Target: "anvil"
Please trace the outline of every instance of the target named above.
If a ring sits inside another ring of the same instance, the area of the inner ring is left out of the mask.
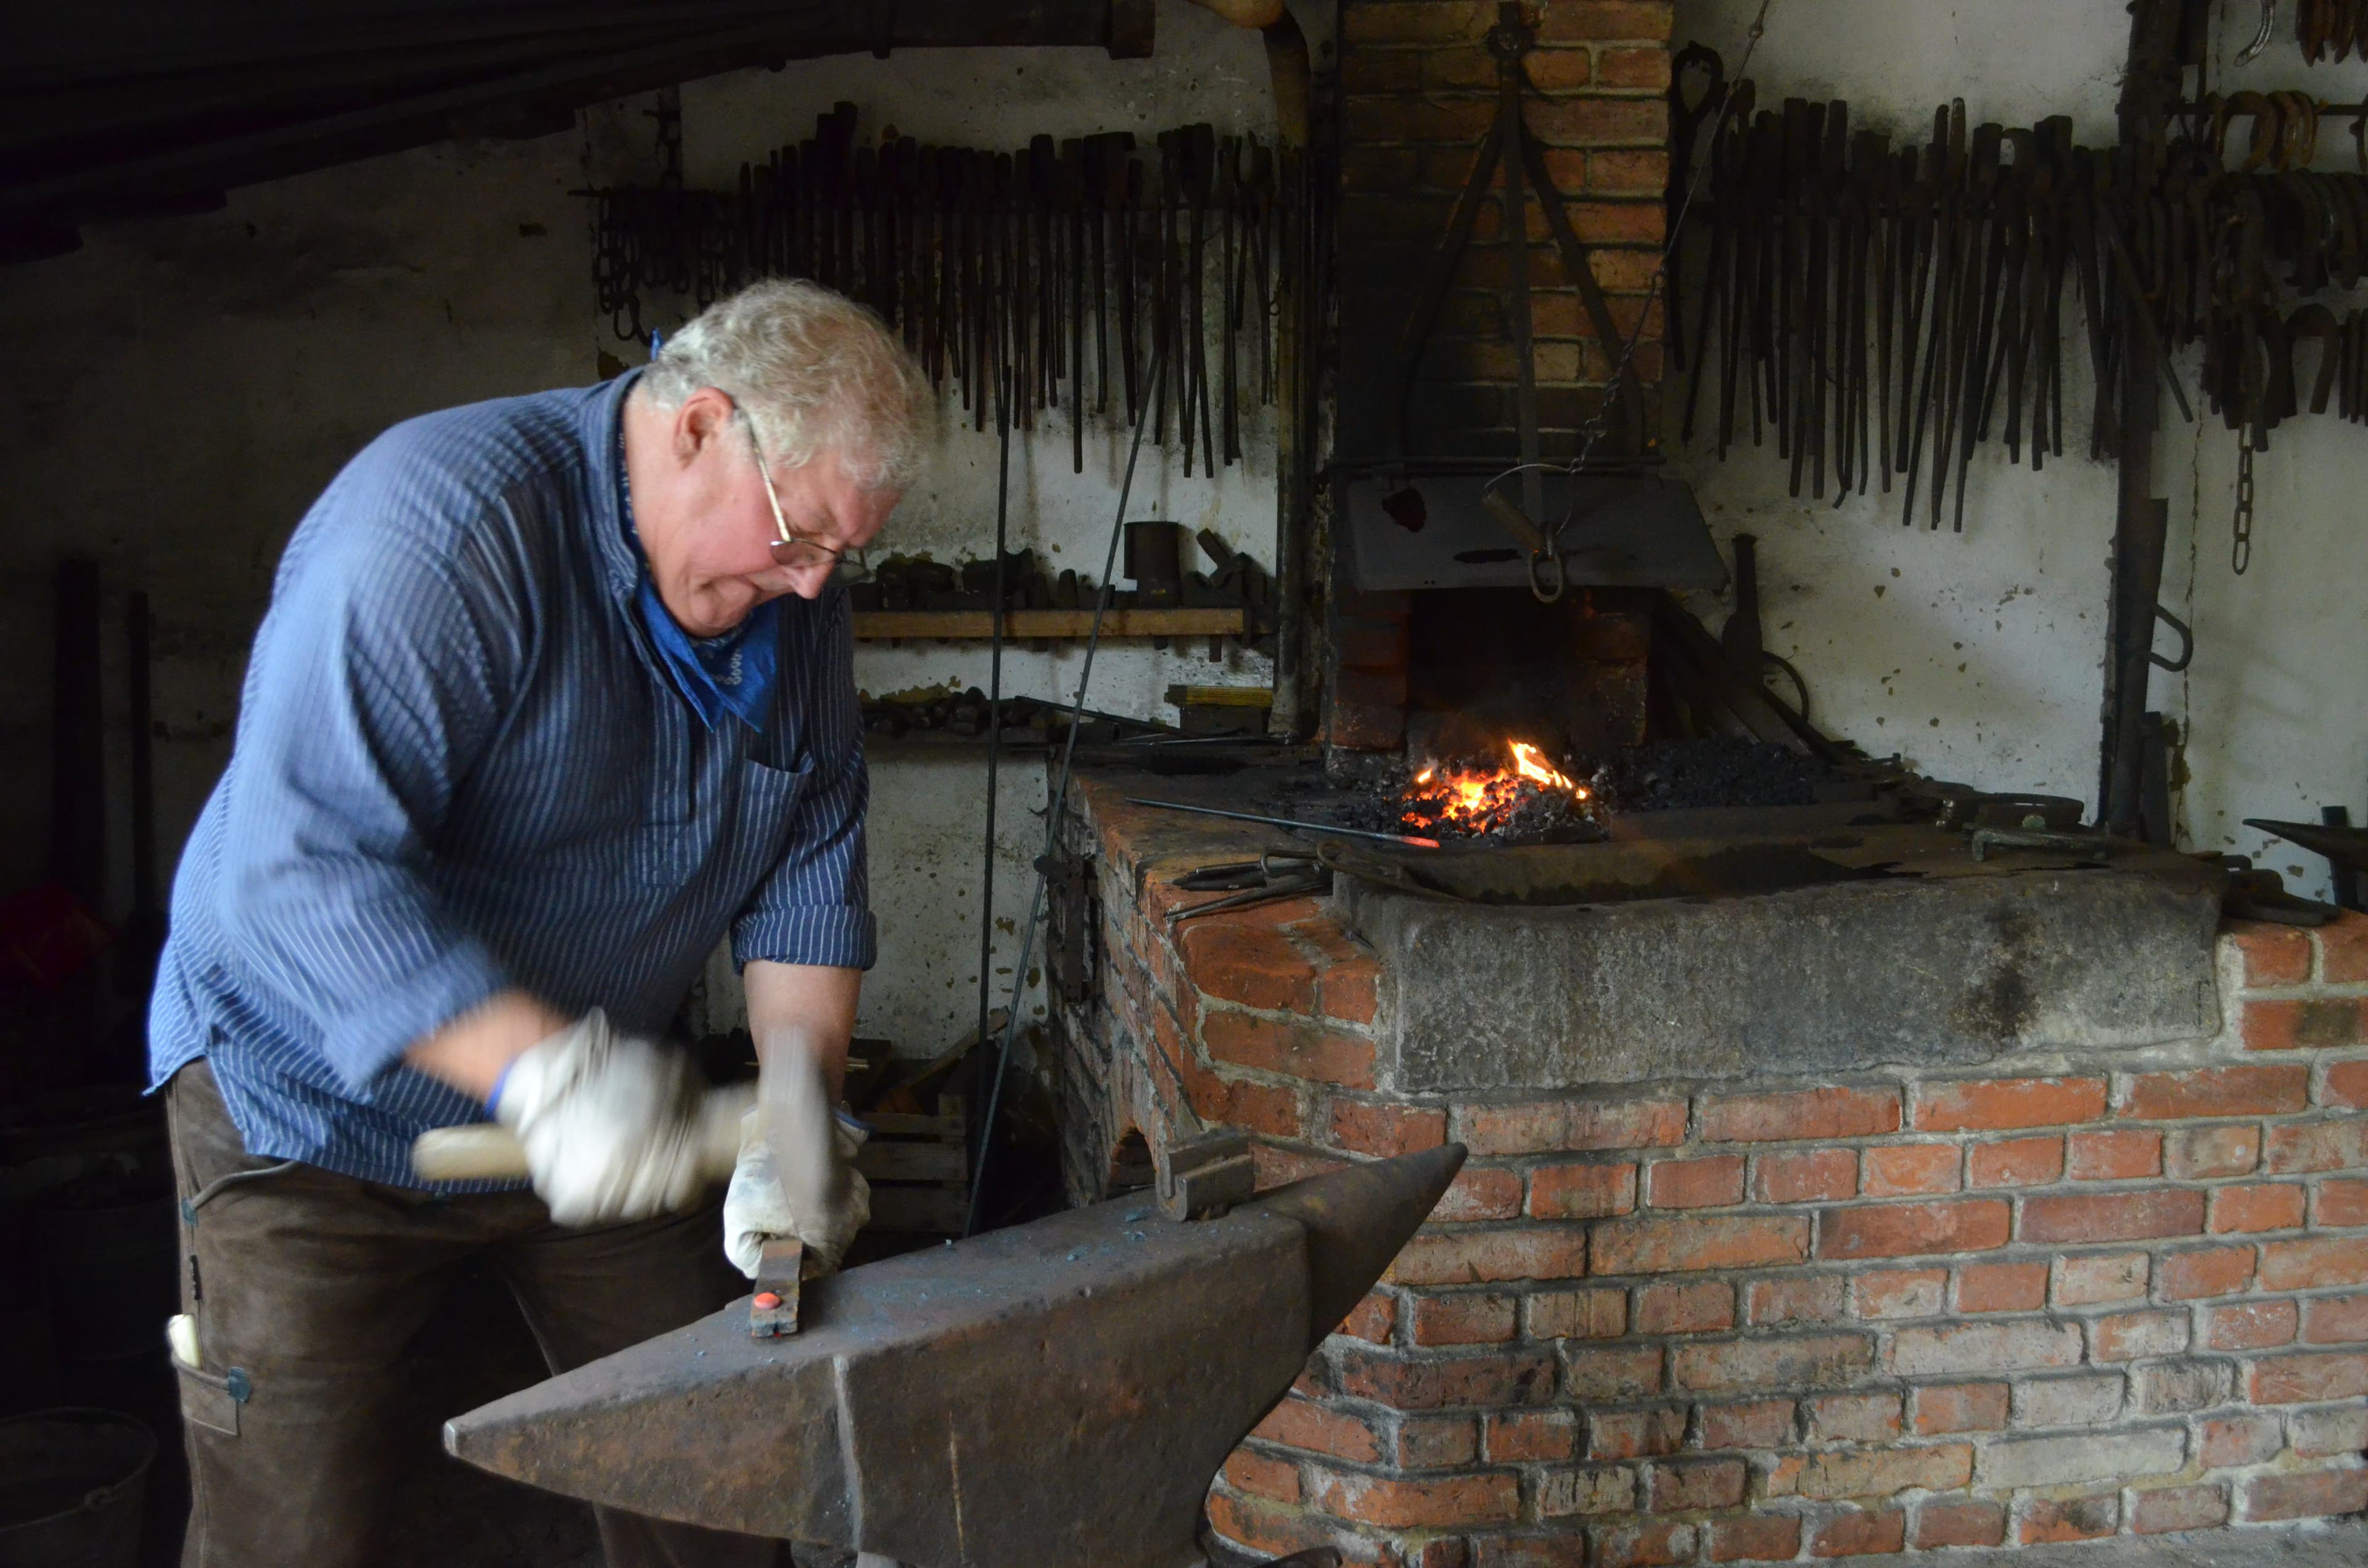
[[[1452,1145],[1295,1182],[1211,1220],[1171,1221],[1143,1193],[854,1269],[808,1285],[795,1338],[752,1339],[745,1302],[447,1422],[445,1446],[457,1458],[538,1487],[661,1518],[884,1555],[921,1568],[1180,1568],[1201,1558],[1195,1534],[1208,1484],[1227,1454],[1287,1392],[1311,1353],[1363,1296],[1433,1209],[1464,1160],[1463,1147]]]

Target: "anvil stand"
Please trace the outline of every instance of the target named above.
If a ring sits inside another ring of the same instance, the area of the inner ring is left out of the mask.
[[[1542,600],[1558,599],[1567,581],[1554,546],[1565,521],[1543,527],[1536,521],[1543,511],[1542,456],[1531,295],[1528,205],[1531,187],[1569,281],[1577,290],[1600,347],[1618,378],[1611,392],[1622,405],[1626,439],[1622,456],[1632,457],[1645,450],[1644,401],[1640,385],[1585,244],[1575,233],[1539,143],[1526,126],[1520,105],[1527,80],[1522,59],[1535,48],[1535,31],[1523,20],[1520,5],[1501,2],[1486,43],[1497,66],[1497,108],[1442,236],[1429,260],[1394,354],[1389,386],[1390,434],[1400,458],[1410,447],[1408,403],[1421,356],[1501,163],[1504,169],[1502,234],[1508,254],[1521,489],[1518,513],[1508,501],[1490,509],[1530,552],[1531,586]]]

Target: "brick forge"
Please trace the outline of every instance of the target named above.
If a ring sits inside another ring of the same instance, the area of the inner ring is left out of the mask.
[[[1125,788],[1088,778],[1076,787],[1074,850],[1097,858],[1091,994],[1058,1010],[1070,1188],[1079,1201],[1102,1197],[1143,1138],[1156,1153],[1197,1118],[1252,1131],[1262,1185],[1458,1138],[1473,1157],[1435,1217],[1226,1466],[1208,1506],[1224,1540],[1264,1557],[1336,1543],[1354,1561],[1470,1568],[1759,1562],[2261,1524],[2368,1508],[2368,918],[2314,932],[2232,926],[2218,944],[2223,1031],[2170,1047],[1999,1062],[1978,1073],[1884,1070],[1831,1081],[1652,1082],[1606,1093],[1403,1096],[1378,1073],[1379,963],[1312,900],[1167,925],[1181,869],[1256,852],[1256,838],[1119,803]]]

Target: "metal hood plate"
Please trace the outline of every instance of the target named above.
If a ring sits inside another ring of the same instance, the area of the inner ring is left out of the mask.
[[[1411,479],[1371,474],[1347,483],[1354,582],[1364,591],[1529,585],[1528,553],[1482,504],[1486,473],[1417,473]],[[1656,475],[1598,474],[1580,476],[1543,473],[1542,522],[1572,514],[1558,540],[1571,586],[1721,588],[1727,572],[1689,485]],[[1426,516],[1420,530],[1412,532],[1385,511],[1382,500],[1409,483],[1421,494]]]

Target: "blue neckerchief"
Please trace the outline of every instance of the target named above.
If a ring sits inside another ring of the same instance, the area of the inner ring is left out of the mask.
[[[777,671],[777,603],[766,601],[732,630],[715,638],[694,640],[672,619],[646,570],[646,556],[635,600],[657,654],[677,687],[712,731],[729,712],[760,733],[767,729]],[[640,552],[620,427],[618,468],[622,517],[627,535]]]
[[[667,612],[653,583],[644,575],[638,589],[637,603],[657,653],[681,691],[711,730],[729,712],[760,733],[767,728],[776,672],[778,604],[766,601],[730,631],[712,639],[692,640]]]

